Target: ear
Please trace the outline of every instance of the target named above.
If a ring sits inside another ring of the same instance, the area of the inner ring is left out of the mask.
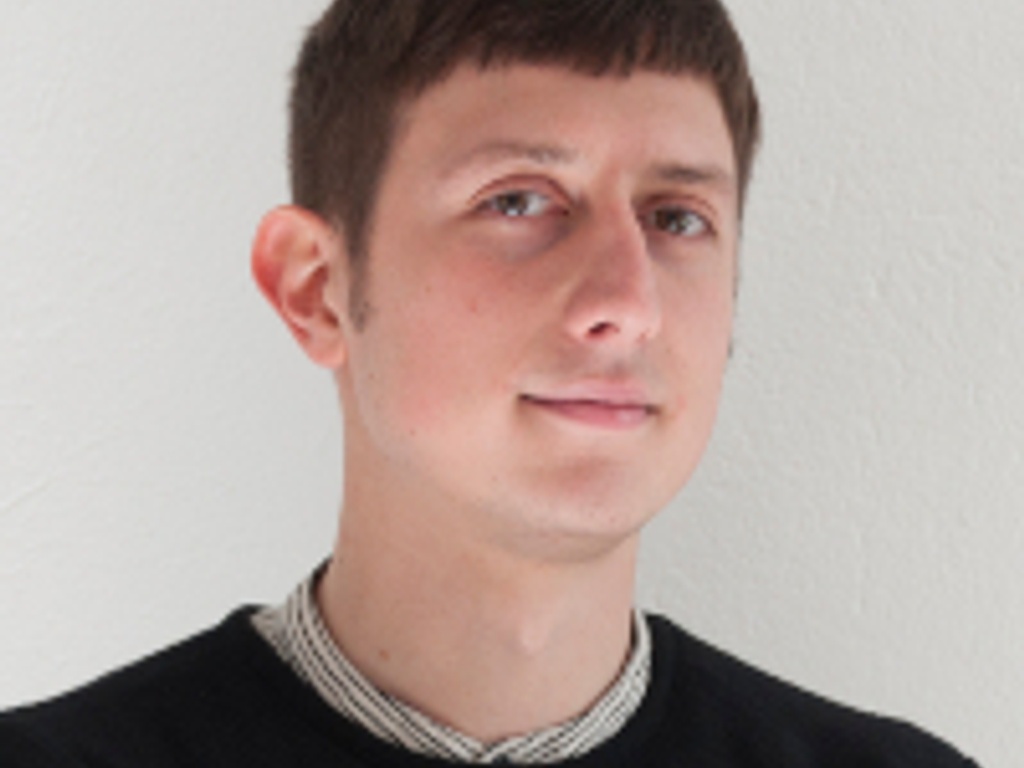
[[[307,355],[319,365],[334,370],[338,369],[346,359],[345,335],[348,292],[347,283],[348,261],[342,240],[330,225],[314,213],[293,205],[271,210],[260,223],[252,248],[251,270],[260,290],[277,312]]]

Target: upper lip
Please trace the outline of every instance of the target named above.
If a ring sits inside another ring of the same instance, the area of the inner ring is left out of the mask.
[[[612,407],[621,407],[644,408],[651,411],[656,410],[656,406],[642,386],[631,382],[620,382],[596,380],[590,380],[571,383],[524,394],[525,399],[549,403],[590,403]]]

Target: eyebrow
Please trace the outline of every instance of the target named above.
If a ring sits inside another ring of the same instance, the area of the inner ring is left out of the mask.
[[[476,164],[509,160],[527,160],[543,166],[570,164],[579,158],[579,152],[561,145],[546,143],[535,143],[512,140],[497,140],[486,142],[460,155],[444,168],[443,177],[451,177]],[[693,165],[672,162],[655,165],[653,177],[665,182],[693,186],[708,186],[727,193],[736,189],[736,182],[733,175],[718,165]]]
[[[663,181],[684,185],[712,187],[724,192],[730,192],[736,189],[736,181],[733,175],[718,165],[696,165],[698,166],[671,163],[655,166],[655,177]]]
[[[455,158],[443,171],[443,176],[450,177],[469,167],[480,163],[519,159],[533,162],[540,165],[563,165],[571,163],[578,158],[578,152],[558,144],[534,143],[510,140],[496,140],[481,144]]]

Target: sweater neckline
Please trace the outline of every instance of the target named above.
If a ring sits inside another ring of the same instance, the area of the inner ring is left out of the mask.
[[[219,633],[226,644],[239,646],[238,657],[251,667],[255,677],[273,689],[272,695],[282,703],[286,716],[301,721],[335,746],[339,753],[358,758],[369,766],[385,768],[466,768],[469,764],[418,754],[382,740],[339,715],[309,686],[299,679],[258,633],[250,619],[260,607],[248,606],[232,612],[222,624]],[[625,764],[643,764],[642,757],[652,745],[659,726],[664,718],[671,689],[675,659],[670,626],[660,617],[648,615],[646,619],[651,631],[652,652],[650,681],[644,698],[634,715],[615,736],[585,754],[560,762],[547,764],[544,768],[620,768]]]

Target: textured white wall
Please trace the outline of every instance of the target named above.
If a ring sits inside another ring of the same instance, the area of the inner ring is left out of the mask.
[[[900,714],[941,732],[993,767],[1019,760],[1024,691],[1024,588],[1020,587],[1024,497],[1024,221],[1017,211],[1023,194],[1024,6],[1016,0],[824,3],[819,0],[733,0],[731,6],[750,48],[766,109],[767,139],[749,207],[737,344],[718,433],[701,474],[647,537],[641,597],[720,644],[797,681],[863,706]],[[51,694],[214,621],[240,601],[275,601],[328,549],[339,492],[339,425],[329,380],[306,364],[249,284],[246,249],[260,213],[286,197],[283,142],[286,75],[303,27],[324,5],[323,0],[177,0],[165,3],[0,1],[0,707]]]

